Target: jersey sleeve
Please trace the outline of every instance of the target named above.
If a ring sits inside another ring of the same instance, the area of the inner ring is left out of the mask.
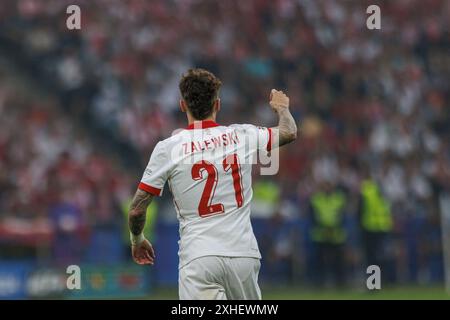
[[[271,128],[263,127],[255,127],[257,128],[258,136],[258,148],[259,150],[263,150],[269,152],[272,150],[273,138],[273,133]]]
[[[245,131],[246,136],[250,139],[250,145],[254,147],[256,150],[270,152],[273,146],[273,133],[271,128],[257,126],[249,124],[245,124],[243,125],[237,125],[240,129]]]
[[[156,196],[161,196],[163,191],[164,186],[169,176],[171,166],[171,162],[167,155],[167,153],[162,142],[159,142],[155,147],[152,153],[148,164],[145,170],[142,178],[138,188]]]

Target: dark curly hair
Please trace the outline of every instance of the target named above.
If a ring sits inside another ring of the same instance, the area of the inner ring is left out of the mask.
[[[203,69],[198,68],[196,69],[189,69],[182,77],[179,84],[179,87],[182,97],[186,103],[189,110],[193,117],[197,120],[203,120],[212,114],[214,102],[218,97],[218,92],[222,83],[215,75],[208,71]]]

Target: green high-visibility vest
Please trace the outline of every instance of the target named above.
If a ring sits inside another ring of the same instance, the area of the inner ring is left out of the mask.
[[[280,190],[279,186],[276,184],[270,181],[266,181],[262,180],[263,181],[257,181],[253,186],[253,199],[256,200],[271,204],[275,204],[279,202]]]
[[[391,230],[393,225],[390,207],[389,203],[384,198],[375,182],[371,180],[363,180],[361,191],[363,204],[362,205],[362,225],[365,230],[373,232],[387,232]]]
[[[311,197],[311,202],[317,224],[312,231],[312,237],[314,241],[321,242],[329,242],[339,244],[345,242],[347,236],[342,224],[342,215],[346,200],[344,194],[341,192],[334,192],[330,194],[327,194],[320,192]]]

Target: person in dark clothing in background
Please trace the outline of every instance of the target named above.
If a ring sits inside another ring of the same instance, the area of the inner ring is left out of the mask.
[[[320,185],[319,191],[313,194],[310,199],[310,213],[312,222],[311,239],[314,244],[316,257],[315,261],[316,265],[316,283],[318,286],[329,285],[329,278],[338,286],[343,286],[345,283],[345,243],[347,238],[347,234],[344,225],[344,217],[347,200],[344,192],[331,183],[325,182]]]
[[[382,271],[388,268],[388,263],[389,259],[386,244],[387,239],[393,228],[393,223],[390,205],[388,201],[382,193],[379,186],[375,180],[368,176],[361,182],[360,193],[360,197],[358,209],[362,242],[366,266],[375,265],[379,266]]]

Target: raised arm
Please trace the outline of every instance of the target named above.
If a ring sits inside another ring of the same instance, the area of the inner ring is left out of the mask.
[[[129,211],[128,218],[130,233],[130,238],[132,246],[132,256],[135,262],[139,264],[154,264],[155,254],[153,248],[149,241],[144,237],[143,232],[146,220],[146,214],[147,208],[150,204],[153,198],[153,195],[138,188],[133,198]]]
[[[272,128],[273,141],[273,148],[279,147],[294,141],[297,137],[297,128],[296,123],[289,109],[289,97],[281,91],[279,91],[272,89],[270,97],[270,104],[272,108],[277,114],[279,118],[278,126]]]

